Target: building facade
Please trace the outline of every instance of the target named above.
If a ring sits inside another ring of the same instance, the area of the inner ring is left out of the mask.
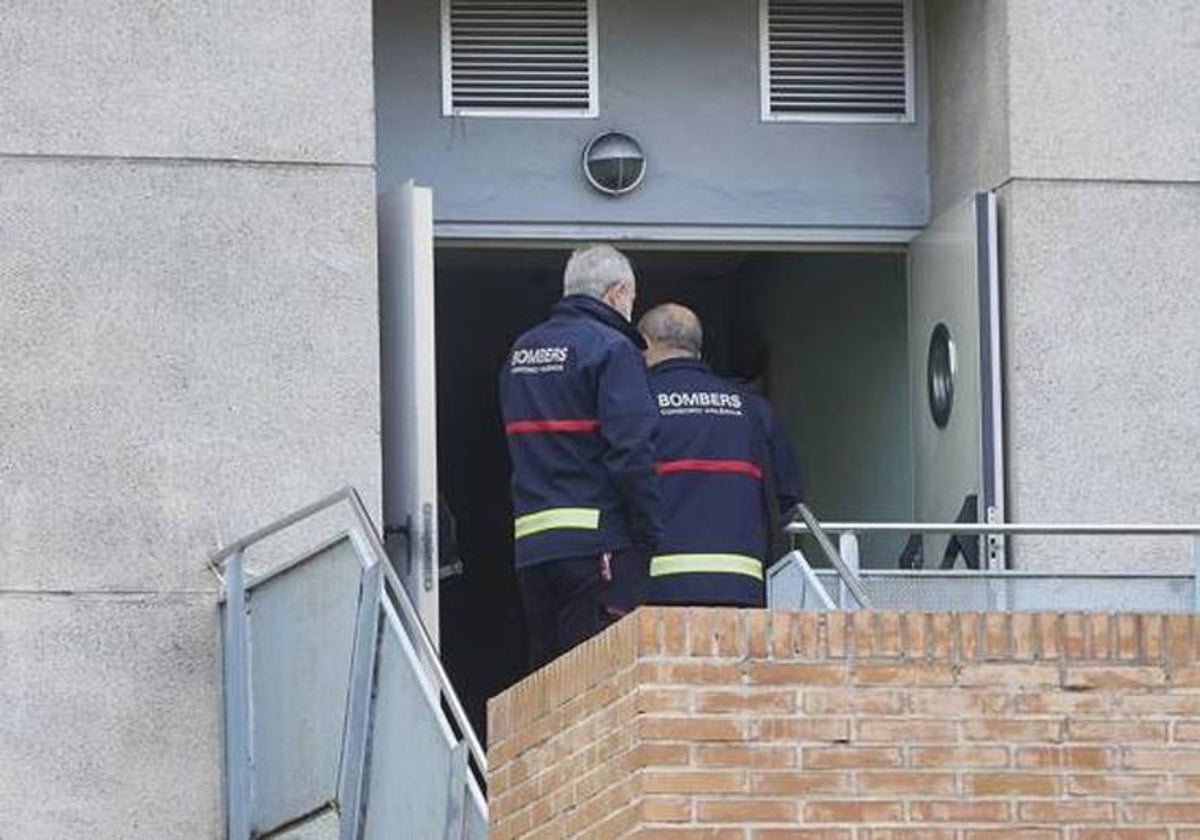
[[[702,312],[729,313],[713,336],[713,358],[767,377],[783,414],[794,420],[818,510],[875,519],[918,512],[914,478],[922,472],[908,364],[926,339],[909,331],[909,243],[980,190],[994,192],[998,214],[1000,425],[1004,513],[1010,521],[1193,521],[1200,506],[1200,87],[1200,7],[1190,2],[1087,3],[1080,0],[927,0],[904,5],[909,37],[905,119],[884,123],[763,120],[760,3],[594,0],[594,116],[502,118],[443,113],[444,8],[433,0],[252,3],[10,3],[0,10],[0,709],[0,838],[215,838],[221,836],[219,585],[205,559],[216,547],[341,485],[353,483],[382,514],[384,451],[376,197],[410,178],[433,188],[438,295],[439,365],[461,367],[461,382],[437,392],[443,417],[488,417],[493,373],[513,330],[542,316],[568,243],[598,237],[628,242],[652,296],[694,296]],[[464,491],[468,468],[503,472],[502,436],[441,423],[443,482],[459,518],[467,576],[445,586],[441,612],[446,657],[480,698],[502,688],[520,657],[503,578],[507,549],[487,537],[506,501]],[[1011,553],[1016,565],[1181,568],[1188,549],[1170,541],[1157,545],[1030,544]],[[578,158],[589,138],[610,128],[634,135],[648,155],[644,184],[622,199],[599,195],[585,183]],[[767,335],[768,360],[739,358],[748,334]]]

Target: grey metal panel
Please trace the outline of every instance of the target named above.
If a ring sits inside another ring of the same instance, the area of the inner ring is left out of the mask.
[[[447,818],[455,741],[442,719],[436,697],[426,680],[414,649],[403,633],[394,611],[387,604],[385,625],[381,640],[377,676],[377,687],[364,834],[364,840],[394,840],[401,825],[404,837],[435,839],[443,836]]]
[[[485,800],[472,779],[468,781],[469,788],[467,800],[466,826],[463,837],[467,840],[488,840],[488,815]]]
[[[598,8],[599,119],[480,118],[442,117],[439,0],[396,0],[376,5],[375,39],[379,180],[382,191],[413,177],[435,189],[438,223],[555,223],[611,225],[666,224],[816,227],[916,227],[928,221],[927,113],[923,61],[915,62],[916,122],[889,124],[825,124],[762,122],[760,112],[758,5],[750,0],[603,0]],[[626,131],[636,137],[653,164],[639,190],[617,201],[592,189],[581,173],[580,156],[588,139],[606,128]],[[913,5],[916,55],[924,50],[922,3]]]
[[[263,840],[336,840],[339,834],[340,822],[338,812],[332,807],[304,822],[263,838]]]
[[[310,813],[335,800],[362,568],[354,542],[349,537],[328,545],[301,564],[250,589],[250,633],[254,771],[253,829],[261,834]]]
[[[248,634],[243,556],[241,552],[234,552],[225,566],[226,582],[222,617],[223,637],[223,675],[225,787],[227,840],[248,840],[250,833],[250,805],[252,770],[249,721],[250,699]]]
[[[1010,611],[1125,611],[1158,612],[1189,611],[1194,609],[1194,579],[1190,577],[1135,577],[1123,575],[1103,576],[1022,576],[1012,573],[1002,576],[973,573],[947,575],[931,572],[876,572],[865,569],[860,577],[876,608],[887,610],[974,611],[994,610],[1001,606]],[[774,609],[793,610],[815,607],[816,601],[809,594],[806,607],[801,574],[777,564],[768,574],[769,605]],[[830,593],[839,592],[838,577],[832,570],[821,570],[816,574]]]

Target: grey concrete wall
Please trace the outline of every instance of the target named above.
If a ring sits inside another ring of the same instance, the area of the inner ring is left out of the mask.
[[[1007,397],[1007,419],[1011,515],[1017,521],[1195,522],[1200,515],[1200,325],[1200,247],[1200,187],[1194,184],[1058,183],[1017,181],[1005,188]],[[1058,540],[1017,555],[1023,566],[1191,569],[1190,546],[1184,541],[1075,544]]]
[[[374,157],[370,4],[355,0],[289,3],[278,0],[191,0],[181,3],[110,0],[69,0],[49,3],[0,3],[0,149],[5,153],[262,159],[371,164]]]
[[[1190,1],[1125,3],[931,0],[927,7],[930,49],[932,194],[935,213],[977,189],[998,189],[1001,207],[1009,516],[1024,521],[1195,521],[1200,510],[1200,352],[1197,225],[1200,208],[1200,74],[1200,6]],[[1189,548],[1183,541],[1026,541],[1017,544],[1016,563],[1027,568],[1190,568]]]
[[[1161,181],[1195,181],[1200,178],[1200,133],[1197,120],[1200,109],[1200,7],[1194,0],[1117,2],[1014,0],[1008,4],[1012,173],[1022,178]]]
[[[1008,62],[1007,19],[1008,0],[926,0],[930,126],[930,178],[932,211],[935,215],[960,202],[976,190],[1000,185],[1009,174]]]
[[[0,452],[0,833],[0,837],[192,840],[222,837],[219,648],[215,581],[204,565],[213,547],[345,483],[357,484],[377,511],[380,469],[374,211],[370,4],[359,0],[293,4],[255,0],[249,3],[0,3]]]
[[[433,187],[438,221],[551,223],[781,225],[916,227],[927,220],[927,112],[922,64],[923,33],[918,44],[917,121],[912,124],[836,124],[762,123],[760,114],[757,0],[598,0],[599,46],[599,119],[442,118],[438,0],[398,0],[378,6],[376,37],[380,174],[383,186],[411,177]],[[579,161],[588,139],[609,128],[627,131],[640,140],[649,160],[646,181],[636,193],[616,200],[597,193],[586,184]],[[924,32],[917,3],[917,32]]]

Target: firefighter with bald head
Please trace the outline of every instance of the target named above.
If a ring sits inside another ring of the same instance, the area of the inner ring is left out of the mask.
[[[771,531],[780,511],[788,511],[801,499],[795,458],[770,407],[763,398],[715,374],[701,358],[703,333],[699,319],[688,307],[666,303],[647,312],[637,325],[645,338],[650,387],[659,415],[654,439],[663,505],[663,535],[649,563],[648,602],[662,604],[762,606],[764,602],[764,570],[771,542]]]

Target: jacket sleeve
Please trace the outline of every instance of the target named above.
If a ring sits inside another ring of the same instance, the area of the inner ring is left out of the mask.
[[[650,393],[643,359],[631,343],[622,342],[607,353],[601,363],[597,383],[597,401],[600,432],[607,445],[604,459],[606,468],[623,501],[632,538],[637,548],[651,553],[657,546],[662,533],[660,492],[655,467],[653,436],[659,415]]]
[[[767,401],[763,398],[756,396],[754,401],[765,435],[774,488],[777,499],[780,514],[786,516],[796,504],[803,500],[801,480],[796,455],[785,430]]]

